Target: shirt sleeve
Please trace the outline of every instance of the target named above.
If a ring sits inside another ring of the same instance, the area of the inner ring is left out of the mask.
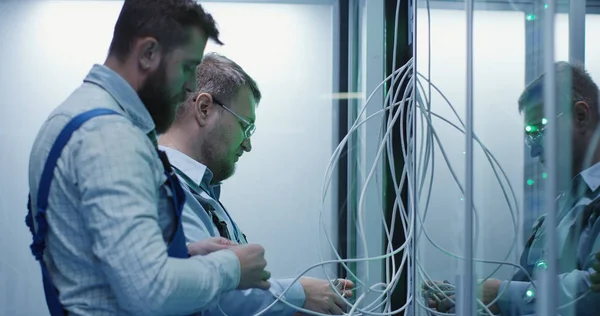
[[[224,293],[218,301],[211,304],[208,309],[203,315],[230,315],[253,315],[263,311],[267,308],[270,308],[261,315],[273,316],[294,315],[297,311],[297,309],[279,301],[272,305],[276,300],[276,296],[279,296],[288,286],[292,285],[283,297],[287,302],[296,307],[302,308],[305,302],[305,295],[304,290],[299,282],[292,283],[294,279],[270,279],[271,287],[268,291],[257,289],[237,290]]]
[[[124,119],[113,119],[110,124],[99,124],[94,128],[80,132],[79,141],[72,154],[76,172],[76,179],[81,195],[80,210],[87,212],[82,218],[84,227],[88,230],[91,240],[90,246],[99,263],[122,309],[137,315],[157,315],[190,314],[203,309],[223,292],[236,288],[240,278],[240,266],[236,255],[230,251],[220,251],[202,257],[198,256],[187,259],[169,258],[158,221],[158,206],[160,184],[162,173],[156,171],[158,157],[144,134]],[[109,118],[97,118],[104,121]]]
[[[589,276],[592,271],[576,270],[559,275],[558,279],[559,295],[559,306],[560,310],[568,310],[575,311],[575,315],[590,315],[589,312],[600,310],[600,293],[590,292],[588,293],[591,282]],[[499,294],[506,290],[497,302],[502,316],[536,315],[538,295],[533,285],[540,284],[537,282],[531,282],[503,281],[499,290]]]
[[[297,307],[303,307],[305,300],[305,293],[302,285],[298,282],[293,283],[293,279],[270,279],[271,287],[268,291],[258,289],[238,290],[230,291],[221,295],[220,299],[209,304],[203,315],[215,315],[222,316],[223,312],[227,315],[254,315],[270,306],[276,300],[274,295],[279,296],[287,287],[291,285],[290,289],[286,291],[283,297],[287,302]],[[214,231],[212,222],[200,203],[196,203],[195,198],[186,188],[186,203],[182,215],[183,226],[186,237],[186,242],[191,243],[215,236],[219,236]],[[282,302],[278,302],[262,315],[270,316],[291,315],[295,314],[297,310]]]
[[[587,315],[595,315],[600,308],[600,293],[590,292],[590,274],[595,272],[591,267],[594,260],[594,254],[600,250],[600,244],[597,232],[597,228],[593,228],[593,232],[589,229],[581,233],[586,236],[591,233],[596,237],[589,241],[592,245],[589,253],[582,260],[587,261],[582,263],[583,270],[573,270],[567,273],[559,274],[557,280],[559,300],[558,302],[559,312],[569,314],[572,310],[574,315],[582,316]],[[498,292],[500,296],[497,303],[502,315],[506,316],[527,315],[536,315],[537,311],[537,302],[539,299],[539,282],[535,281],[531,282],[517,281],[503,281]]]

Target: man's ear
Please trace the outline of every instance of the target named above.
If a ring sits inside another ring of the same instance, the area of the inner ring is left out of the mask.
[[[160,44],[158,42],[155,38],[151,37],[147,37],[141,39],[137,41],[134,48],[137,53],[136,55],[140,69],[141,69],[145,72],[154,72],[160,67],[161,59],[163,56]]]
[[[211,117],[214,115],[214,103],[211,95],[207,93],[199,93],[195,99],[193,100],[194,104],[193,103],[194,115],[201,126],[206,125]]]
[[[574,104],[573,109],[572,119],[574,126],[575,130],[583,131],[592,126],[594,122],[593,123],[592,117],[592,113],[591,109],[587,103],[583,101],[579,101]]]

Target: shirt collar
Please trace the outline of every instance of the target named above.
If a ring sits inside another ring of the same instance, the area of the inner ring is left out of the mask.
[[[109,93],[117,102],[132,122],[146,134],[152,132],[155,128],[154,122],[147,109],[139,97],[137,93],[126,80],[113,70],[103,65],[96,64],[92,68],[84,80],[84,82],[92,83],[101,87]]]
[[[592,192],[599,188],[600,186],[600,162],[599,162],[582,171],[579,175],[583,181],[589,188]]]
[[[171,164],[182,172],[193,181],[196,185],[201,186],[205,186],[209,187],[213,177],[213,174],[206,166],[181,152],[175,149],[161,145],[159,145],[159,149],[164,150]]]

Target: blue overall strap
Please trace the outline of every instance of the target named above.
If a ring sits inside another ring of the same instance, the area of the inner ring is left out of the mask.
[[[28,213],[26,217],[26,223],[30,230],[33,236],[33,242],[30,247],[35,259],[40,263],[46,300],[51,316],[62,316],[66,314],[60,302],[58,292],[51,279],[46,266],[43,260],[43,256],[46,244],[45,239],[48,227],[46,219],[46,212],[48,205],[48,198],[55,167],[63,149],[70,139],[73,133],[84,123],[90,119],[97,116],[119,114],[118,112],[108,109],[94,109],[75,116],[63,129],[59,134],[50,151],[42,172],[37,197],[37,211],[35,217],[37,225],[37,231],[34,229],[31,205],[31,198],[29,195],[28,206]]]
[[[185,194],[179,181],[174,171],[171,167],[171,165],[165,152],[158,149],[158,154],[163,166],[167,180],[166,184],[171,190],[173,206],[176,213],[176,229],[169,243],[167,251],[169,257],[180,258],[188,258],[189,256],[185,236],[183,230],[181,216],[182,218],[182,213],[185,202]]]

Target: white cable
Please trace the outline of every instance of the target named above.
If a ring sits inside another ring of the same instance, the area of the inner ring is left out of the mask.
[[[295,282],[303,275],[311,269],[318,266],[335,263],[358,262],[365,261],[380,260],[396,254],[403,250],[403,246],[386,255],[369,258],[346,259],[342,260],[336,250],[334,251],[339,260],[330,260],[321,262],[310,267],[296,277],[293,283]],[[347,136],[344,139],[340,145],[334,152],[334,157],[330,160],[336,161],[340,154],[342,146],[346,143],[349,135],[368,120],[388,109],[385,108],[368,117],[364,120],[355,122]],[[284,302],[283,296],[291,286],[290,285],[278,296],[274,294],[277,300],[262,311],[255,315],[261,315],[273,306],[276,302],[280,301]],[[303,309],[297,308],[298,310],[308,314],[317,315],[322,315],[322,314]],[[326,192],[328,185],[327,186],[327,179],[331,177],[328,171],[326,178],[326,183],[324,186],[324,191]],[[369,313],[369,315],[392,315],[392,313]],[[399,68],[393,75],[401,72],[404,68]],[[328,240],[331,246],[332,244],[330,237],[326,234]],[[377,88],[380,88],[385,82],[384,80]],[[366,105],[372,96],[375,92],[367,99]],[[386,80],[387,81],[393,76],[389,76]],[[322,212],[320,212],[320,217],[322,220]],[[409,66],[411,64],[409,63],[403,67]],[[399,278],[399,273],[396,274]],[[353,309],[358,311],[358,308]],[[342,297],[347,303],[346,299]],[[364,107],[362,112],[364,112]]]
[[[431,280],[416,258],[410,258],[410,247],[416,247],[421,233],[437,249],[450,256],[463,260],[463,258],[443,249],[432,240],[424,228],[434,174],[434,146],[438,146],[449,170],[454,173],[433,125],[432,118],[435,117],[452,126],[460,132],[464,133],[464,124],[450,103],[440,90],[430,80],[430,72],[426,78],[416,71],[415,59],[411,59],[408,63],[397,69],[374,89],[364,103],[358,117],[333,153],[324,176],[321,201],[323,206],[319,210],[319,220],[321,228],[336,260],[324,260],[320,238],[318,238],[321,262],[311,266],[295,278],[295,282],[307,272],[318,266],[322,267],[327,279],[332,280],[325,268],[325,264],[340,264],[354,280],[356,287],[366,289],[353,304],[339,293],[340,297],[350,308],[348,315],[391,315],[404,310],[410,305],[422,307],[430,313],[443,315],[424,306],[413,290],[417,281],[417,275],[409,275],[406,299],[406,304],[395,311],[391,311],[390,294],[399,282],[403,267],[407,264],[409,268],[414,264],[422,280]],[[331,239],[323,220],[323,211],[334,171],[350,136],[359,132],[363,124],[379,115],[388,113],[381,118],[382,131],[379,139],[380,143],[374,161],[360,190],[357,215],[357,238],[361,240],[365,258],[342,259]],[[367,187],[373,179],[384,149],[386,150],[390,172],[396,196],[392,211],[391,227],[388,227],[384,216],[383,225],[387,241],[384,255],[370,257],[366,248],[366,235],[363,219],[366,213],[364,202]],[[510,181],[496,159],[474,134],[474,139],[483,151],[502,190],[513,222],[513,229],[518,229],[516,218],[520,212],[516,197]],[[345,263],[352,262],[365,262],[368,268],[369,262],[382,260],[386,263],[385,282],[370,285],[369,280],[363,281],[354,274]],[[400,130],[409,130],[405,138],[401,136],[401,149],[405,164],[399,180],[396,176],[391,135],[399,118]],[[433,112],[431,108],[432,88],[436,90],[448,104],[456,116],[461,126],[455,124]],[[391,82],[381,109],[365,118],[363,116],[374,94],[385,84]],[[396,213],[404,232],[405,242],[395,249],[391,241],[396,224]],[[486,279],[492,276],[503,264],[527,271],[518,265],[505,261],[497,261],[477,259],[474,261],[498,266]],[[419,197],[406,209],[399,195],[405,185],[409,192],[409,196]],[[255,315],[261,315],[279,301],[292,307],[283,297],[291,285],[278,294],[273,293],[275,300],[272,304]],[[422,215],[415,213],[416,203],[426,200]],[[491,314],[488,308],[478,301],[479,311]],[[403,252],[399,267],[396,269],[395,255]],[[378,297],[369,302],[367,300],[370,292],[379,293]],[[324,315],[296,307],[298,311],[313,315]],[[429,94],[425,95],[421,77],[426,80]],[[417,133],[415,122],[421,122],[421,132]],[[403,97],[398,101],[403,86],[413,87],[404,89]],[[511,255],[516,241],[516,237],[506,259]],[[429,64],[431,60],[431,35],[430,39],[429,54]],[[457,186],[463,191],[457,177],[454,176]],[[429,182],[428,192],[423,192],[426,182]],[[415,142],[417,136],[421,137],[420,145]],[[374,312],[383,306],[383,312]],[[476,224],[475,237],[479,236]],[[441,289],[434,283],[433,288]],[[396,12],[396,25],[398,18],[398,12]],[[478,212],[474,207],[474,216]],[[430,64],[427,72],[431,71]]]

